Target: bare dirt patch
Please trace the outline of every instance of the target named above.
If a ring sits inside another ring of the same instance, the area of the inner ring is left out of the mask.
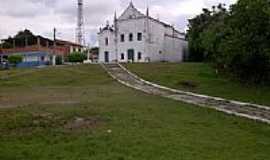
[[[3,134],[0,137],[3,136],[17,135],[18,136],[30,136],[38,132],[42,132],[46,130],[50,130],[52,131],[57,130],[61,130],[69,134],[72,133],[78,133],[86,131],[90,131],[91,132],[98,128],[104,124],[106,120],[101,118],[101,117],[96,116],[90,117],[73,117],[69,118],[51,113],[47,112],[43,112],[39,113],[27,113],[22,116],[12,119],[14,118],[9,118],[10,124],[5,126],[2,127],[4,128],[0,128],[0,132]]]
[[[78,117],[74,118],[74,119],[70,121],[65,124],[64,128],[69,130],[72,131],[87,129],[92,129],[96,128],[102,124],[103,122],[104,124],[104,120],[103,120],[99,117],[89,117],[85,118]]]

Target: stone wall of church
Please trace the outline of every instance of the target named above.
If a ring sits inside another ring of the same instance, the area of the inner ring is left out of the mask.
[[[175,62],[179,62],[183,61],[184,53],[187,48],[187,43],[184,39],[184,35],[177,31],[171,26],[165,24],[151,18],[143,17],[124,17],[124,19],[118,20],[116,25],[114,26],[113,30],[108,28],[103,30],[99,33],[99,44],[100,48],[99,57],[99,62],[105,62],[105,52],[109,53],[109,62],[113,62],[115,61],[122,62],[126,62],[131,61],[129,58],[129,52],[132,51],[133,55],[133,62],[157,62],[164,61]],[[142,34],[142,39],[138,41],[138,33]],[[106,38],[108,38],[108,45],[106,45]],[[130,35],[133,38],[130,41]],[[125,36],[122,41],[122,37]],[[117,34],[115,33],[117,30]]]
[[[184,40],[177,38],[169,36],[165,36],[165,40],[164,43],[165,45],[164,50],[165,50],[163,55],[164,59],[164,61],[173,62],[179,62],[183,61],[184,56],[187,46],[187,42]]]
[[[100,30],[99,37],[99,47],[100,45],[99,60],[101,62],[105,62],[107,61],[112,62],[116,61],[121,62],[126,62],[130,61],[137,62],[147,62],[170,61],[174,62],[178,61],[182,61],[184,56],[184,52],[187,47],[187,43],[184,39],[184,35],[177,31],[171,26],[150,17],[148,17],[149,13],[147,9],[146,15],[143,14],[135,8],[132,2],[131,2],[128,7],[121,16],[117,19],[115,14],[115,20],[117,23],[112,27],[108,26]],[[138,33],[140,34],[142,38],[138,40]]]
[[[109,53],[108,54],[109,63],[110,62],[116,61],[117,59],[115,52],[115,45],[114,36],[114,32],[113,32],[109,30],[105,30],[99,34],[99,44],[100,48],[99,53],[99,62],[105,62],[105,52]],[[106,40],[106,39],[108,39],[107,43]]]
[[[165,29],[164,25],[156,21],[154,21],[150,19],[148,19],[149,29],[149,36],[148,49],[148,53],[150,57],[150,62],[154,62],[163,61],[163,55],[162,55],[164,52],[164,37]]]
[[[184,35],[183,35],[177,31],[176,31],[170,26],[166,26],[163,24],[154,20],[151,20],[150,25],[150,43],[148,48],[150,57],[152,62],[160,61],[179,62],[183,61],[184,53],[185,52],[187,47],[187,43],[184,39]]]
[[[144,43],[146,36],[145,38],[144,27],[144,19],[142,18],[138,18],[140,19],[131,19],[123,21],[119,21],[117,24],[118,32],[118,38],[117,36],[118,41],[117,45],[118,51],[117,49],[118,55],[118,60],[121,62],[128,62],[128,50],[133,50],[134,52],[134,61],[137,62],[143,62],[145,61],[145,57],[147,57],[147,53],[145,49],[145,43]],[[142,38],[139,42],[138,37],[138,33],[140,33],[142,34]],[[124,42],[121,42],[121,35],[124,35]],[[138,53],[142,54],[141,55],[141,59],[138,59]],[[132,41],[130,41],[129,36],[132,35]]]

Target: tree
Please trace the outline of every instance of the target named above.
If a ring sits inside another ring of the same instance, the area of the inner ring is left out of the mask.
[[[214,6],[213,5],[212,10],[207,9],[203,9],[203,13],[199,15],[194,18],[189,20],[189,28],[187,37],[188,37],[189,44],[190,60],[193,61],[203,61],[212,56],[213,53],[216,46],[216,45],[212,43],[217,39],[220,38],[221,34],[217,34],[216,30],[221,30],[222,28],[223,22],[222,20],[228,15],[228,11],[226,9],[224,4],[219,4],[218,6]]]
[[[270,11],[270,6],[269,1],[265,0],[240,0],[237,4],[231,7],[230,16],[226,23],[226,27],[228,28],[226,37],[222,40],[218,50],[221,54],[219,59],[223,60],[224,65],[228,66],[229,71],[241,79],[247,81],[255,83],[264,82],[268,81],[270,78]]]
[[[13,41],[12,37],[9,36],[7,40],[4,40],[3,44],[2,42],[2,47],[5,49],[9,49],[13,47]]]
[[[25,29],[26,30],[20,31],[13,37],[9,36],[9,38],[3,41],[5,42],[2,44],[3,48],[12,48],[13,46],[13,42],[15,39],[16,46],[20,47],[24,47],[25,45],[26,38],[27,40],[29,45],[31,44],[35,44],[37,40],[36,39],[35,35],[29,30]]]
[[[29,37],[33,37],[34,35],[30,30],[26,29],[22,31],[20,31],[13,37],[18,39],[22,38],[25,39],[23,38]]]
[[[188,33],[189,47],[192,60],[200,60],[214,63],[217,68],[226,71],[244,81],[253,83],[266,82],[270,80],[270,2],[267,0],[239,0],[237,4],[231,6],[228,11],[221,4],[215,7],[212,7],[211,11],[204,9],[202,14],[189,21],[189,29]]]

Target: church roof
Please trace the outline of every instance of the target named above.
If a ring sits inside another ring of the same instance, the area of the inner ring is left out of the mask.
[[[161,21],[158,19],[153,18],[149,16],[149,11],[147,7],[146,15],[145,15],[138,10],[131,1],[129,4],[129,5],[119,18],[116,17],[116,12],[115,15],[115,20],[122,21],[123,21],[127,20],[132,19],[149,18],[151,20],[161,24],[166,27],[170,27],[176,32],[180,34],[185,35],[184,33],[180,32],[177,30],[171,25]],[[101,33],[106,30],[114,31],[113,27],[107,25],[106,27],[102,28],[101,28],[99,33]]]
[[[132,2],[131,1],[128,7],[118,19],[119,20],[123,20],[127,19],[134,18],[144,17],[145,15],[143,14],[135,8]]]

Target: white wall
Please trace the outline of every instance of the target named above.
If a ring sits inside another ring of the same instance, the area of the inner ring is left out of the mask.
[[[161,24],[157,22],[150,19],[149,18],[147,23],[149,24],[149,36],[150,42],[148,45],[148,52],[150,57],[150,61],[153,62],[161,61],[163,60],[163,56],[162,55],[164,52],[164,37],[165,29],[164,25]]]
[[[187,42],[181,39],[175,38],[173,38],[169,36],[165,36],[165,48],[164,46],[165,51],[164,53],[165,61],[174,62],[176,62],[183,61],[184,55],[185,50],[187,45]]]
[[[149,28],[150,34],[150,44],[148,45],[149,51],[148,50],[151,60],[151,62],[162,61],[175,62],[179,62],[183,61],[184,55],[184,53],[187,47],[187,41],[184,40],[184,35],[177,31],[171,26],[164,25],[164,24],[152,19],[151,19],[149,24],[150,30]]]
[[[118,26],[119,30],[118,35],[118,41],[117,45],[118,51],[117,49],[118,55],[118,60],[121,62],[128,62],[128,55],[127,51],[130,49],[133,49],[134,51],[134,61],[137,62],[143,62],[145,58],[147,55],[144,42],[146,37],[145,38],[146,35],[144,31],[144,19],[140,18],[142,19],[133,19],[126,21],[122,21],[118,22]],[[142,40],[140,41],[137,40],[137,35],[138,33],[142,33]],[[119,41],[121,40],[121,34],[124,34],[125,38],[125,41],[123,42]],[[129,41],[129,34],[132,33],[133,35],[133,41]],[[138,59],[138,52],[141,52],[142,56],[141,60]],[[125,56],[124,60],[121,60],[121,56],[122,52]]]
[[[100,48],[99,53],[99,62],[105,62],[105,52],[108,52],[109,54],[109,61],[112,62],[117,60],[115,49],[114,34],[115,33],[110,31],[110,30],[107,30],[103,31],[103,32],[99,34],[99,44]],[[108,38],[108,45],[105,44],[105,39]]]

